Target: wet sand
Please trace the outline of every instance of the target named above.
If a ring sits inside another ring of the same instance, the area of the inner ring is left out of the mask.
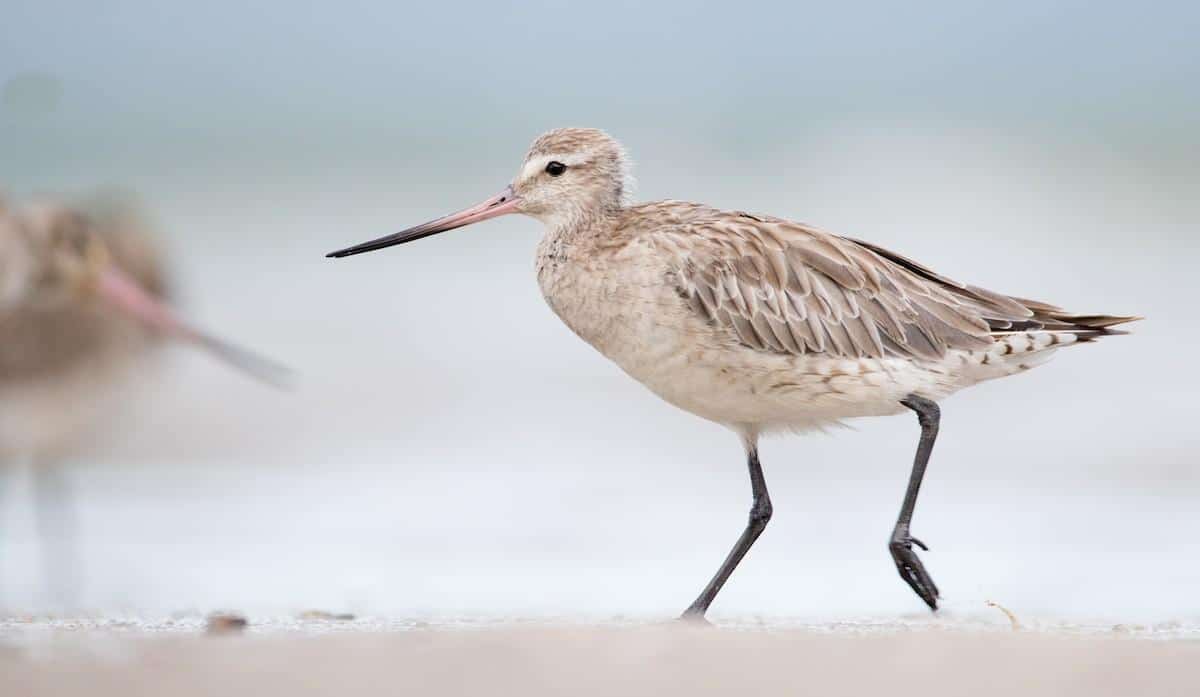
[[[215,636],[187,627],[149,629],[114,623],[105,626],[58,625],[0,639],[0,696],[91,695],[98,697],[248,695],[596,695],[809,695],[1089,695],[1190,695],[1200,686],[1200,642],[1189,632],[1166,639],[1152,633],[1117,629],[1103,633],[946,628],[811,626],[800,628],[699,627],[670,624],[603,626],[502,624],[463,628],[409,624],[399,631],[354,623],[316,622],[275,631],[255,631]]]

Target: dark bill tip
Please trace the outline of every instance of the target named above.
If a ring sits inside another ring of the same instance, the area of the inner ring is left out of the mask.
[[[396,245],[414,241],[460,227],[467,223],[447,222],[443,218],[404,231],[366,242],[326,254],[326,258],[341,258],[378,250]]]
[[[326,254],[325,258],[340,258],[378,250],[420,239],[509,213],[516,212],[518,201],[510,185],[499,193],[474,206],[460,211],[393,234]]]

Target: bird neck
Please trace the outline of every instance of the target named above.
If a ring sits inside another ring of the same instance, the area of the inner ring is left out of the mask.
[[[576,209],[552,221],[547,221],[547,231],[546,238],[567,245],[581,244],[604,236],[605,232],[614,226],[610,224],[620,216],[621,208],[618,204],[613,206],[595,207]]]

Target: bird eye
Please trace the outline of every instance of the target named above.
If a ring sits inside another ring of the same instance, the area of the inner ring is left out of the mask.
[[[554,177],[558,177],[564,173],[566,169],[566,165],[557,161],[550,161],[545,168],[545,172]]]

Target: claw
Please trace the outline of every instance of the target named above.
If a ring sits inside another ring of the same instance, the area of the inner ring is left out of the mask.
[[[906,534],[895,536],[890,550],[900,576],[910,587],[933,611],[937,611],[939,592],[920,559],[913,550],[914,544],[923,550],[928,551],[928,547],[921,541]]]
[[[938,590],[918,560],[913,558],[911,564],[907,562],[899,562],[897,566],[901,576],[912,589],[933,611],[937,611]]]

